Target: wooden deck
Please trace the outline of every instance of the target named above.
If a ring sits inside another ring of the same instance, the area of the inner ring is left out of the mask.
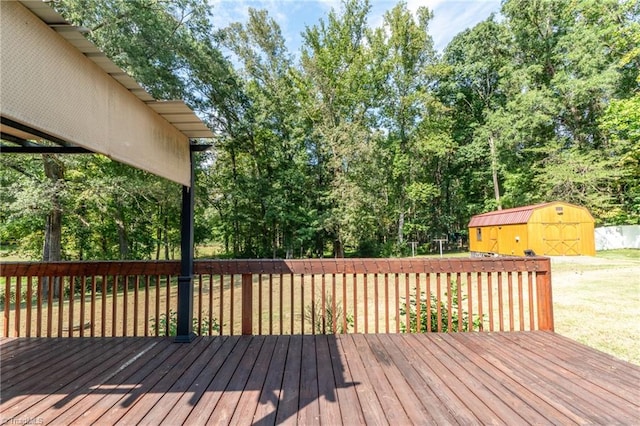
[[[200,337],[190,344],[177,344],[166,338],[118,338],[4,339],[0,341],[1,369],[0,415],[4,424],[142,424],[146,425],[209,424],[428,424],[637,424],[640,418],[640,367],[619,360],[551,332],[532,331],[511,333],[387,334],[320,336],[266,336]]]

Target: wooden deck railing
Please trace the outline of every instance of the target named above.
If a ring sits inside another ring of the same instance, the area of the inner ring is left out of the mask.
[[[440,331],[492,331],[553,330],[553,319],[550,262],[548,258],[529,257],[523,258],[378,259],[250,260],[197,260],[194,265],[194,331],[198,334],[264,334],[381,333]],[[0,281],[4,287],[1,302],[0,330],[5,337],[120,336],[151,336],[175,333],[179,261],[132,261],[128,262],[9,262],[0,264]]]

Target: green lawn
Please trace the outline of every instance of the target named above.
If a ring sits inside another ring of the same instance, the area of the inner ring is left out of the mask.
[[[555,326],[556,332],[620,358],[640,365],[640,279],[640,250],[617,250],[598,253],[595,258],[552,258],[552,274]]]
[[[597,253],[597,257],[601,258],[621,260],[619,259],[627,259],[636,260],[640,261],[640,249],[620,249],[616,250],[601,251]]]

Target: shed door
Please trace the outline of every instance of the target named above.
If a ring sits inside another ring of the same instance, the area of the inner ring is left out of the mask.
[[[581,255],[580,248],[579,223],[542,223],[543,229],[544,254],[549,255]]]
[[[490,229],[489,248],[489,252],[494,253],[499,253],[498,234],[498,228],[496,227],[491,227]]]

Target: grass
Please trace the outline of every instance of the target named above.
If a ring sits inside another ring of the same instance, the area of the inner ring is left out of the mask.
[[[555,331],[563,335],[627,361],[640,365],[640,343],[638,339],[640,332],[640,250],[614,250],[616,251],[599,252],[596,258],[583,258],[581,263],[569,258],[553,258],[552,263],[552,275],[554,306]]]
[[[215,258],[220,256],[224,254],[224,247],[220,244],[201,244],[195,246],[194,254],[196,258],[204,259],[205,258]]]
[[[18,254],[13,246],[6,245],[2,245],[0,248],[0,261],[10,262],[13,261],[21,261],[28,260]]]
[[[640,260],[640,249],[619,249],[613,250],[601,251],[597,253],[597,257],[601,258],[612,259],[623,259]]]

